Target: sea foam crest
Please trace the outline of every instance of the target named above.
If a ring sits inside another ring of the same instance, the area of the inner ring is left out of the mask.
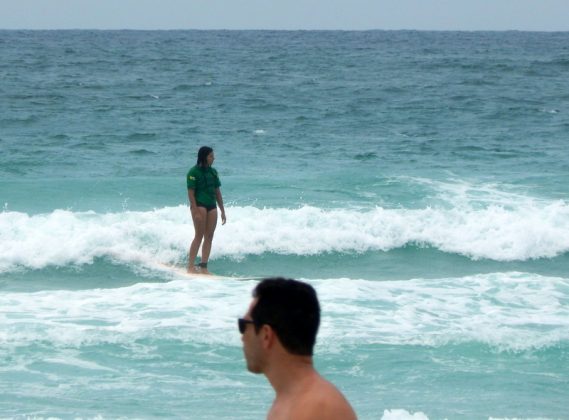
[[[422,279],[399,281],[373,281],[350,279],[331,279],[307,280],[318,292],[323,314],[318,340],[318,354],[342,353],[365,345],[442,346],[469,343],[481,343],[501,351],[522,351],[555,347],[566,349],[569,342],[569,309],[565,303],[569,297],[569,279],[540,276],[526,273],[494,273],[460,278]],[[0,350],[3,354],[18,353],[22,346],[40,342],[63,348],[102,344],[134,345],[147,340],[180,340],[189,344],[240,347],[241,341],[235,322],[247,309],[254,283],[234,280],[214,281],[203,279],[186,280],[157,283],[138,283],[129,287],[72,291],[66,290],[0,294],[0,307],[4,308],[0,321]]]
[[[384,410],[383,417],[382,415],[381,420],[430,420],[425,414],[421,412],[417,412],[412,414],[405,410],[401,409],[393,409],[391,410]]]
[[[410,245],[434,247],[444,252],[460,254],[475,259],[485,258],[501,261],[524,260],[535,258],[554,257],[569,251],[569,206],[565,201],[531,202],[512,208],[496,204],[480,208],[464,207],[409,209],[389,209],[379,207],[367,210],[349,209],[323,209],[307,206],[295,209],[242,207],[227,208],[228,224],[218,227],[212,257],[239,257],[249,254],[273,253],[299,255],[313,255],[329,252],[353,252],[386,251]],[[91,263],[96,257],[108,257],[120,262],[177,261],[184,255],[193,236],[193,228],[187,206],[177,206],[148,211],[128,211],[117,213],[74,212],[62,210],[36,215],[7,211],[0,213],[0,273],[19,267],[37,269],[52,265],[59,266]]]
[[[485,344],[500,350],[515,351],[545,348],[569,343],[569,310],[564,303],[569,297],[569,279],[540,276],[535,274],[511,272],[468,276],[459,278],[421,279],[402,281],[371,281],[347,279],[326,280],[316,284],[322,303],[323,310],[328,316],[324,318],[319,340],[332,351],[339,343],[338,328],[345,332],[344,341],[356,344],[423,345],[438,347],[451,344],[475,342]]]

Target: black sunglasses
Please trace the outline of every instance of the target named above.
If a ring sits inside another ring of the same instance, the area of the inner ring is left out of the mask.
[[[245,333],[247,324],[254,324],[256,323],[252,320],[248,320],[243,318],[239,318],[238,321],[238,328],[240,333],[243,334]]]

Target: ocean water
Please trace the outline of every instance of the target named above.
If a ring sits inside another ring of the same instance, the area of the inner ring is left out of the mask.
[[[237,278],[280,275],[304,280],[316,287],[324,313],[314,363],[348,397],[361,419],[569,419],[569,33],[480,32],[62,31],[0,31],[0,419],[162,419],[264,419],[274,394],[265,378],[247,373],[235,320],[246,311],[255,281]],[[202,144],[214,147],[229,221],[217,229],[209,268],[229,280],[189,279],[159,267],[161,263],[184,265],[193,230],[187,204],[185,176]]]

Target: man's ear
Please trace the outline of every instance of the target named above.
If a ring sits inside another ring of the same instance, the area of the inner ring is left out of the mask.
[[[277,337],[272,327],[266,324],[263,324],[261,328],[260,334],[262,341],[263,348],[267,349],[271,349],[274,345],[276,341]]]

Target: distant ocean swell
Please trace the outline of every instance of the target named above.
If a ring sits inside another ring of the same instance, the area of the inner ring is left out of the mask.
[[[563,201],[550,201],[509,208],[499,205],[491,205],[484,208],[455,208],[389,209],[379,207],[372,209],[323,209],[307,206],[296,209],[241,207],[229,207],[227,211],[229,219],[228,225],[218,228],[213,258],[225,256],[238,258],[247,255],[257,255],[269,252],[278,254],[311,255],[332,252],[348,253],[374,251],[386,251],[411,245],[433,247],[443,252],[463,255],[473,259],[489,259],[499,261],[522,261],[530,259],[557,257],[569,251],[569,205]],[[141,262],[148,261],[177,262],[185,254],[193,232],[187,207],[182,205],[147,211],[129,211],[114,213],[76,212],[65,210],[56,210],[50,213],[33,215],[10,211],[0,212],[0,273],[22,268],[40,269],[45,267],[88,264],[98,257],[108,257],[119,262]]]

